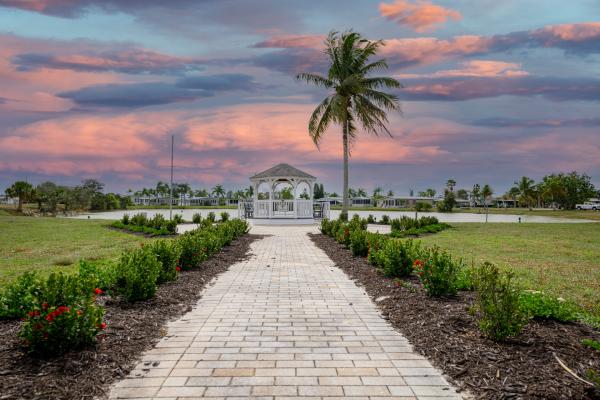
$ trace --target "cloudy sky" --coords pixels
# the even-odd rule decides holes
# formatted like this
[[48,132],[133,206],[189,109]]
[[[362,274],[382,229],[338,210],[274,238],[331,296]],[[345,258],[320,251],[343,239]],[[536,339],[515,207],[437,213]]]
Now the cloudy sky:
[[295,72],[323,72],[327,66],[321,43],[328,31],[353,29],[372,39],[385,39],[386,45],[381,53],[391,67],[384,73],[397,77],[406,87],[397,91],[403,103],[403,114],[390,115],[391,138],[362,135],[351,150],[351,187],[382,186],[403,194],[431,186],[439,189],[448,178],[454,178],[460,187],[471,187],[473,183],[490,183],[500,194],[523,174],[536,178],[552,172],[577,170],[591,175],[595,184],[600,185],[600,3],[596,0],[389,0],[385,2],[359,0],[321,0],[0,0],[0,191],[17,178],[37,183],[48,179],[72,185],[87,177],[99,178],[112,190],[136,189],[168,178],[170,135],[175,134],[176,181],[187,181],[195,187],[210,187],[219,182],[232,189],[247,185],[249,176],[280,162],[288,162],[317,176],[331,192],[341,188],[341,130],[332,127],[318,152],[306,133],[309,115],[325,93],[293,80]]

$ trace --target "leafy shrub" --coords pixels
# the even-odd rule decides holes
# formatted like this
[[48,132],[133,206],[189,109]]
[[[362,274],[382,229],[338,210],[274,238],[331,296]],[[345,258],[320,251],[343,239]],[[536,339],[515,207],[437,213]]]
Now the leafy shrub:
[[358,256],[366,257],[368,255],[369,245],[367,238],[369,233],[365,230],[361,229],[355,229],[350,232],[349,245],[353,255]]
[[348,213],[346,212],[341,212],[339,216],[338,220],[342,222],[347,222],[348,220]]
[[152,219],[148,219],[144,213],[137,213],[133,217],[125,219],[125,215],[120,221],[116,221],[111,224],[114,228],[125,229],[134,232],[139,232],[151,235],[164,235],[175,234],[177,229],[177,217],[182,221],[182,217],[176,214],[175,219],[170,221],[165,219],[161,214],[156,214]]
[[36,302],[36,298],[41,290],[42,286],[42,280],[36,272],[27,271],[8,284],[0,294],[0,318],[18,318],[25,317],[26,313],[31,310]]
[[335,239],[337,238],[337,233],[340,228],[343,224],[340,220],[332,220],[330,224],[329,236],[330,236]]
[[173,240],[157,240],[146,247],[155,255],[161,266],[157,280],[157,283],[161,283],[175,280],[177,277],[177,271],[178,263],[181,252],[178,243]]
[[173,222],[174,220],[176,224],[180,224],[184,222],[183,216],[180,214],[174,214],[172,218]]
[[216,217],[215,213],[211,211],[207,215],[206,220],[210,221],[210,223],[214,223],[216,221]]
[[551,319],[564,322],[573,321],[577,319],[577,314],[576,307],[563,299],[552,297],[540,291],[523,291],[520,296],[520,308],[530,317],[545,319]]
[[423,202],[416,202],[415,205],[415,210],[419,212],[427,212],[432,210],[432,205],[431,203]]
[[221,218],[221,222],[227,222],[229,219],[229,214],[226,212],[221,212],[220,215]]
[[377,268],[383,267],[383,248],[386,242],[390,240],[389,238],[383,235],[376,233],[368,233],[367,238],[368,246],[368,250],[367,259],[369,263],[373,265]]
[[323,218],[321,222],[320,229],[323,235],[330,235],[332,225],[329,219],[325,218]]
[[341,224],[338,229],[336,235],[336,239],[338,243],[342,244],[347,247],[349,246],[350,242],[350,228],[348,224]]
[[513,281],[513,273],[510,271],[501,271],[493,264],[486,262],[479,267],[476,273],[475,285],[477,292],[477,308],[480,313],[479,326],[481,331],[488,337],[494,340],[499,341],[517,335],[521,331],[527,320],[526,314],[520,309],[520,300],[519,291]]
[[129,220],[130,220],[129,214],[124,214],[121,220],[121,221],[124,225],[128,225],[129,224]]
[[587,347],[600,351],[600,342],[593,339],[582,339],[582,344]]
[[408,276],[413,270],[412,266],[413,262],[412,255],[412,241],[388,240],[384,245],[382,249],[382,262],[383,260],[382,270],[385,276],[393,278],[396,278]]
[[192,218],[192,222],[195,224],[200,224],[202,220],[201,214],[199,213],[194,213]]
[[79,264],[79,275],[81,278],[92,282],[94,287],[104,290],[110,290],[114,285],[117,278],[117,264],[110,260],[81,260]]
[[372,224],[376,223],[376,218],[371,214],[369,214],[367,218],[367,222],[370,224]]
[[459,270],[457,274],[456,285],[457,290],[471,291],[475,290],[474,275],[475,277],[475,269],[473,265],[469,266],[463,265]]
[[139,214],[134,214],[131,218],[129,223],[133,225],[142,226],[146,226],[148,221],[147,217],[145,213],[137,213]]
[[367,219],[361,219],[359,215],[355,214],[354,215],[348,224],[350,230],[359,229],[366,230],[368,224]]
[[389,225],[390,221],[390,217],[387,215],[382,215],[381,220],[381,224],[388,225]]
[[463,268],[462,264],[453,260],[449,253],[442,251],[439,248],[435,247],[429,251],[428,257],[423,260],[418,259],[414,261],[413,266],[423,285],[429,295],[435,297],[457,294],[457,284],[458,272]]
[[131,302],[148,299],[153,297],[156,291],[156,283],[161,269],[161,265],[150,246],[145,246],[133,251],[125,252],[122,255],[117,269],[116,280],[116,290],[126,301]]
[[195,231],[191,231],[184,234],[177,238],[177,241],[181,251],[180,256],[180,267],[184,270],[189,270],[197,267],[203,261],[207,259],[206,249],[203,242],[199,238]]
[[94,289],[93,283],[76,275],[68,275],[60,273],[52,273],[43,284],[41,290],[35,298],[35,303],[26,316],[20,334],[28,351],[41,356],[59,354],[92,344],[98,332],[106,326],[102,321],[104,312],[103,308],[95,304],[95,294],[98,289]]

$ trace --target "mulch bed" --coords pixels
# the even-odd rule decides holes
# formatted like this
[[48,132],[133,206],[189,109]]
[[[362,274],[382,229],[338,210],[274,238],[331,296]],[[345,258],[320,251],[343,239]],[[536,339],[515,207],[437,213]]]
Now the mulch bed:
[[581,345],[582,338],[600,339],[600,333],[585,325],[578,323],[567,324],[551,321],[531,320],[519,336],[504,343],[494,342],[480,335],[475,317],[468,312],[475,298],[474,293],[462,292],[453,298],[436,299],[428,297],[417,278],[406,279],[403,285],[397,287],[392,280],[381,275],[364,258],[352,256],[351,252],[328,236],[316,234],[310,237],[329,257],[374,299],[384,296],[390,296],[377,303],[386,319],[412,343],[416,351],[430,359],[433,364],[444,372],[452,383],[460,390],[482,399],[600,399],[600,392],[577,380],[563,369],[556,360],[554,353],[580,377],[584,377],[587,370],[592,368],[600,372],[600,352]]
[[127,375],[143,352],[151,348],[166,333],[162,327],[168,321],[174,319],[191,310],[199,298],[201,289],[214,277],[225,271],[233,264],[249,257],[249,245],[262,236],[247,234],[238,239],[205,262],[197,269],[180,273],[179,280],[159,285],[155,299],[133,304],[124,304],[106,297],[106,313],[105,320],[108,324],[105,337],[93,348],[46,360],[36,359],[24,353],[17,335],[21,325],[21,321],[0,321],[0,399],[89,399],[105,397],[108,393],[109,384]]

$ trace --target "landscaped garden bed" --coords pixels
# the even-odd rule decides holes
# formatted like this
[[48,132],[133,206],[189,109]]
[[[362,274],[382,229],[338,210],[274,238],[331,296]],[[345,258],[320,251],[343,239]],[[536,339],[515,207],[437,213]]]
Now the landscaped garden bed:
[[[23,312],[24,319],[0,320],[0,398],[45,399],[86,399],[105,396],[110,383],[127,375],[143,352],[151,348],[164,334],[163,324],[189,311],[195,304],[204,285],[231,265],[247,257],[250,243],[260,236],[243,234],[248,227],[243,222],[233,221],[222,226],[207,227],[181,236],[181,240],[154,241],[135,250],[124,252],[118,264],[112,262],[82,263],[78,274],[66,275],[52,275],[48,278],[37,278],[42,291],[23,302],[24,309],[1,306],[5,315]],[[84,345],[77,351],[66,352],[60,347],[61,324],[80,324],[91,319],[93,326],[87,328],[88,334],[65,338],[73,343],[88,340],[91,334],[92,344]],[[76,300],[68,298],[80,288],[90,285],[98,286],[87,295],[78,295]],[[52,289],[55,282],[72,284],[75,290]],[[43,298],[64,298],[55,302],[36,304]],[[27,340],[26,334],[32,334],[31,341]]]
[[[500,340],[493,340],[481,330],[481,314],[473,309],[478,302],[478,292],[458,290],[468,286],[461,275],[455,281],[456,295],[434,296],[431,287],[444,287],[423,278],[423,264],[430,265],[430,261],[415,260],[413,267],[416,273],[407,273],[400,279],[392,277],[402,270],[402,253],[419,250],[415,243],[381,245],[384,255],[372,249],[382,235],[363,233],[353,228],[352,223],[346,225],[340,224],[335,233],[330,225],[326,232],[335,238],[324,235],[311,235],[312,239],[327,255],[373,298],[391,324],[408,338],[418,352],[429,358],[433,364],[442,370],[458,388],[469,392],[478,398],[495,399],[519,398],[558,399],[591,399],[600,397],[598,390],[574,377],[564,367],[568,368],[577,376],[589,381],[591,372],[600,370],[600,351],[593,349],[593,344],[600,339],[600,332],[587,325],[574,321],[566,323],[543,317],[544,308],[535,303],[537,293],[527,294],[519,300],[530,309],[514,315],[516,320],[527,316],[523,330]],[[570,319],[570,311],[552,302],[551,314]],[[365,241],[370,244],[367,250],[359,245]],[[436,250],[435,257],[444,258],[443,253]],[[581,342],[586,339],[590,340],[587,346]],[[360,235],[367,235],[363,242]],[[442,266],[449,263],[436,262]],[[378,269],[372,263],[380,264]],[[424,283],[430,286],[427,291]],[[389,269],[395,265],[397,269]]]

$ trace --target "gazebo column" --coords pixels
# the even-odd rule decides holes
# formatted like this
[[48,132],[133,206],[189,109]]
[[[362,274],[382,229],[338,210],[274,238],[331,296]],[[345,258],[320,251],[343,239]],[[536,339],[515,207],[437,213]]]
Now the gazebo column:
[[296,180],[295,179],[291,179],[290,182],[292,186],[293,190],[292,189],[293,197],[293,202],[294,216],[297,220],[298,216],[298,212],[297,195],[296,191],[297,191],[298,184]]

